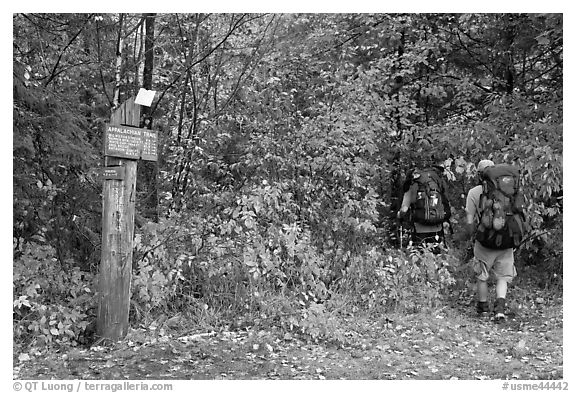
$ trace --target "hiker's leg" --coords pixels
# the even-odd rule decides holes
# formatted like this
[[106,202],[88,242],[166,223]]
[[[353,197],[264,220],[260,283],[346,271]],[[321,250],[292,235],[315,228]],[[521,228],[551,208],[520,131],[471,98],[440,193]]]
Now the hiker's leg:
[[488,299],[488,288],[487,281],[485,280],[478,279],[477,282],[477,291],[478,301],[481,302],[486,302]]
[[495,290],[496,294],[496,298],[505,298],[507,293],[507,289],[508,279],[498,278],[496,281],[496,286]]
[[489,275],[487,267],[485,262],[475,257],[474,259],[473,266],[474,272],[476,273],[477,285],[477,296],[479,302],[486,302],[488,298],[488,286],[487,282]]
[[427,233],[420,233],[413,229],[412,238],[412,246],[415,248],[422,247],[420,246],[424,245],[427,237]]
[[445,248],[446,250],[446,246],[442,232],[438,231],[436,232],[430,233],[430,234],[427,239],[427,243],[432,246],[431,248],[433,253],[437,255],[441,253]]
[[441,247],[440,247],[442,239],[440,236],[440,232],[435,231],[431,232],[414,232],[413,240],[413,244],[415,247],[428,248],[434,253],[437,254],[441,252]]
[[503,251],[496,259],[494,266],[494,272],[496,276],[496,300],[494,306],[495,321],[500,321],[505,318],[506,296],[508,283],[516,276],[516,270],[514,265],[513,250],[509,249]]
[[479,316],[488,316],[489,311],[488,294],[488,286],[486,280],[477,279],[477,296],[476,311]]
[[476,275],[477,283],[478,308],[487,310],[488,292],[489,294],[487,281],[489,277],[489,272],[494,262],[493,257],[493,253],[491,253],[477,242],[475,242],[474,250],[473,269]]
[[509,282],[511,282],[516,275],[516,270],[514,264],[513,249],[502,250],[504,251],[496,258],[494,265],[494,271],[496,278],[496,298],[505,298],[507,294],[507,287]]

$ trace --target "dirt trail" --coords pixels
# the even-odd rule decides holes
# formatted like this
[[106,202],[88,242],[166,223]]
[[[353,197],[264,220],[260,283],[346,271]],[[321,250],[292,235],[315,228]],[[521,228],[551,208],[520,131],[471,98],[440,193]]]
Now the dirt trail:
[[144,330],[133,330],[125,341],[112,348],[94,347],[90,349],[75,349],[65,353],[40,353],[23,362],[15,356],[14,379],[146,380],[150,379],[179,380],[202,379],[438,379],[521,379],[563,379],[562,305],[560,301],[547,300],[510,315],[506,323],[500,324],[478,319],[470,306],[447,307],[435,312],[381,317],[342,319],[341,324],[346,327],[346,343],[311,342],[273,328],[261,330],[252,329],[212,332],[166,332],[160,336]]

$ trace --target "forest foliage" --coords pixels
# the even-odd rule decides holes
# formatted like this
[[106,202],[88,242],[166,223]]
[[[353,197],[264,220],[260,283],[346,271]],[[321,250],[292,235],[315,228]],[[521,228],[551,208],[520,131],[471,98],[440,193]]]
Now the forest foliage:
[[[143,87],[157,91],[152,107],[143,111],[142,125],[159,131],[159,161],[139,163],[131,310],[132,324],[147,324],[161,316],[185,315],[194,323],[212,325],[262,319],[316,338],[333,333],[338,312],[414,311],[437,305],[467,279],[461,270],[470,241],[462,237],[464,195],[476,182],[476,163],[483,157],[520,166],[530,229],[527,240],[516,253],[518,266],[537,266],[547,283],[562,281],[562,194],[563,20],[560,14],[13,14],[13,253],[14,337],[23,344],[77,344],[86,342],[95,316],[97,271],[100,260],[102,188],[91,169],[103,165],[102,149],[103,129],[115,107]],[[443,161],[453,212],[449,251],[440,255],[399,250],[397,212],[402,178],[410,167]]]

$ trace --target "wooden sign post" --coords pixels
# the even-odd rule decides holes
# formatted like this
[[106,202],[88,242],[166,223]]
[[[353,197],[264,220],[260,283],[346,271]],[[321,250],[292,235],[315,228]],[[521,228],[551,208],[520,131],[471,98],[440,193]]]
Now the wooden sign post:
[[129,323],[130,294],[136,189],[137,159],[157,160],[157,137],[154,131],[137,128],[140,121],[140,106],[134,102],[134,98],[130,98],[119,107],[111,116],[111,121],[106,130],[104,148],[106,166],[103,170],[103,182],[102,251],[98,285],[99,291],[99,299],[97,322],[97,334],[102,340],[117,341],[127,335]]

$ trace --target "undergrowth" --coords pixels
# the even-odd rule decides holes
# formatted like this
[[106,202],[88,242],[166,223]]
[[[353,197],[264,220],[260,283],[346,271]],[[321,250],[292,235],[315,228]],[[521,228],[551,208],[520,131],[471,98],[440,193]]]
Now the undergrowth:
[[[262,269],[260,258],[239,260],[220,248],[218,263],[210,263],[211,254],[175,253],[164,245],[156,245],[153,252],[145,252],[142,237],[136,243],[132,283],[130,322],[132,327],[173,328],[204,331],[223,328],[242,329],[252,326],[281,329],[285,334],[295,334],[313,341],[325,340],[342,344],[348,341],[343,321],[356,315],[384,316],[393,313],[412,313],[429,312],[444,306],[464,293],[468,296],[473,293],[473,280],[469,264],[461,259],[466,250],[455,249],[436,254],[429,250],[385,250],[374,247],[348,260],[347,266],[338,279],[326,285],[321,271],[326,262],[307,242],[301,247],[299,264],[278,264],[277,268]],[[67,346],[90,345],[93,339],[97,300],[93,275],[72,267],[72,262],[60,263],[50,247],[30,244],[14,264],[13,321],[14,343],[18,346],[44,348]],[[516,285],[535,285],[552,289],[562,285],[561,274],[543,284],[535,267],[524,267]]]

